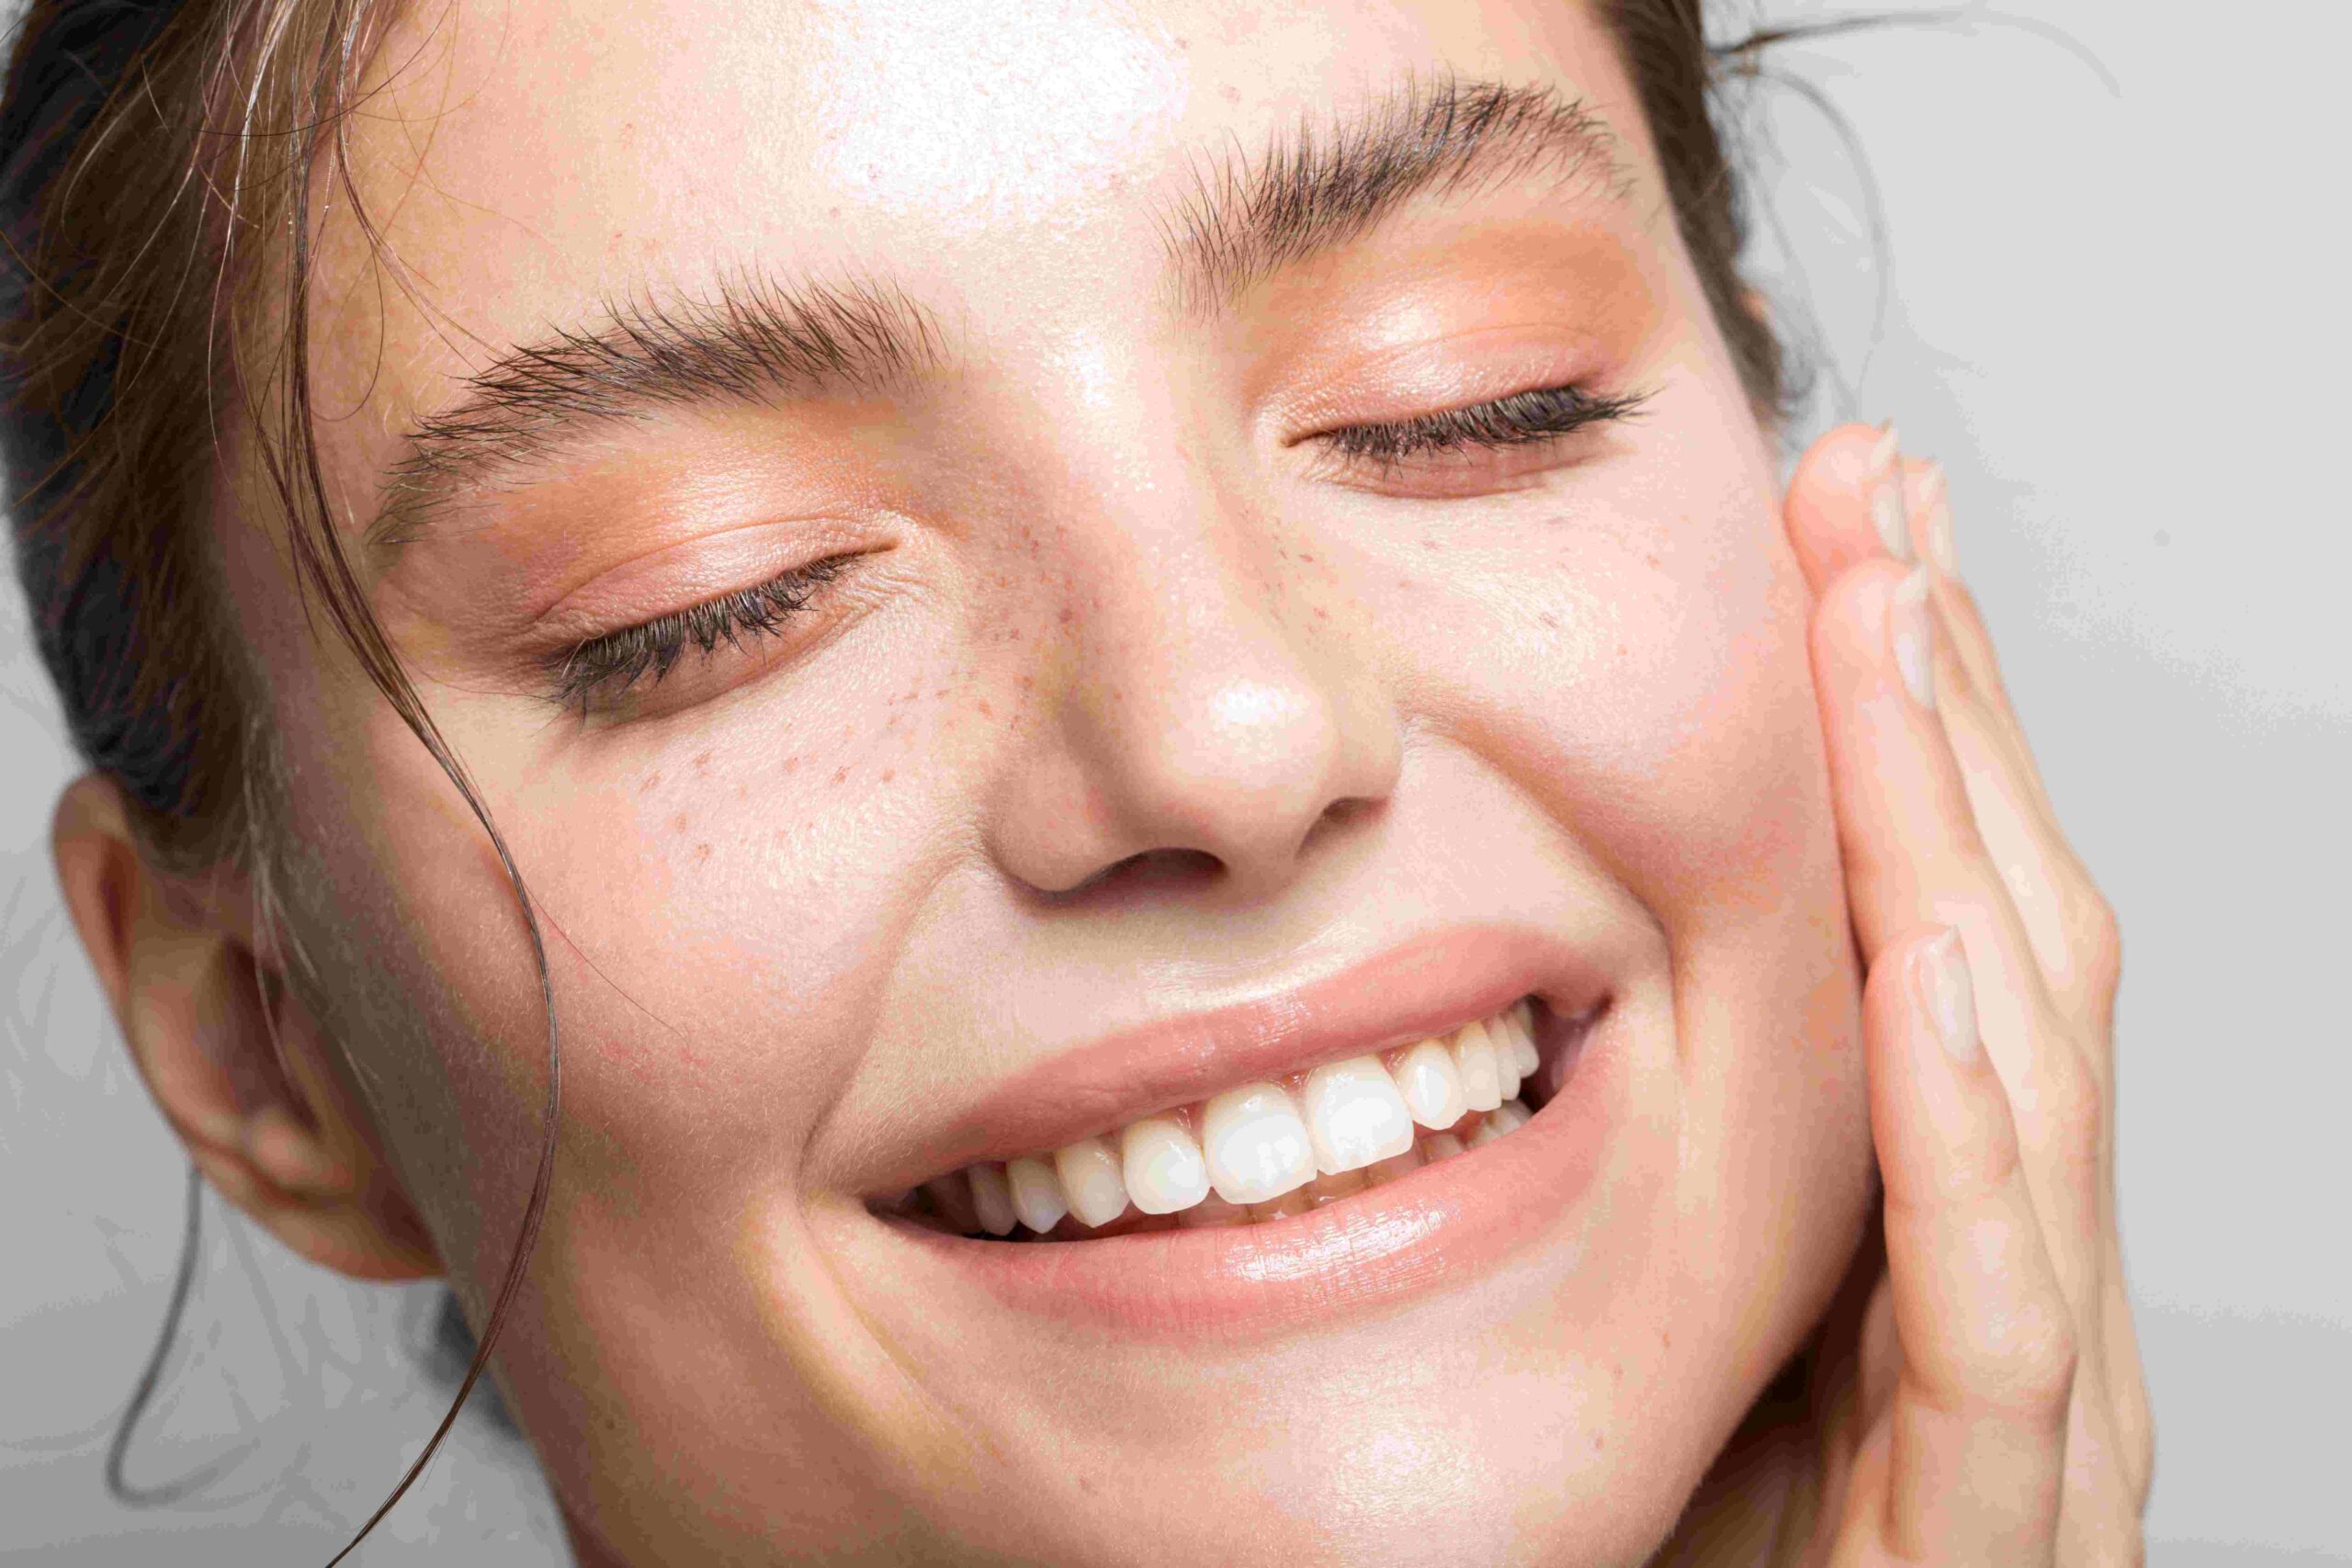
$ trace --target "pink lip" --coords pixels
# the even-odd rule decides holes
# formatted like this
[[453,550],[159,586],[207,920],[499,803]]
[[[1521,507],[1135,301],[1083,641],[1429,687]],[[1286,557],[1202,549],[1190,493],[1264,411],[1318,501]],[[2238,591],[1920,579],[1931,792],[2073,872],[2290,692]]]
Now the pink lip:
[[913,1284],[927,1266],[944,1271],[944,1291],[960,1282],[1021,1313],[1128,1339],[1238,1340],[1330,1322],[1335,1316],[1387,1305],[1423,1291],[1460,1288],[1514,1251],[1539,1245],[1573,1244],[1573,1215],[1597,1175],[1629,1080],[1620,1019],[1612,1011],[1598,1022],[1561,1093],[1527,1125],[1505,1139],[1307,1213],[1253,1226],[1140,1233],[1082,1242],[1012,1244],[952,1236],[900,1221],[885,1221],[888,1232],[918,1254],[902,1278]]
[[1608,982],[1588,958],[1541,932],[1516,926],[1477,926],[1424,936],[1332,976],[1280,995],[1140,1026],[1054,1056],[997,1084],[967,1108],[952,1115],[909,1167],[871,1186],[882,1191],[989,1159],[1001,1160],[1049,1150],[1239,1085],[1407,1043],[1499,1011],[1523,996],[1538,995],[1562,1016],[1576,1016],[1604,997]]

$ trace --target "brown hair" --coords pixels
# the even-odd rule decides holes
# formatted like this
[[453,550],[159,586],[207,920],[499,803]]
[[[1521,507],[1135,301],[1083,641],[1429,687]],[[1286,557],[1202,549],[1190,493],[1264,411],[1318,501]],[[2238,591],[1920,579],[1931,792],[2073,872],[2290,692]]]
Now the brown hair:
[[[346,162],[348,119],[392,6],[380,0],[33,0],[19,21],[0,103],[0,442],[20,576],[40,650],[58,688],[76,749],[130,801],[142,840],[163,865],[191,871],[229,862],[266,870],[274,748],[220,580],[207,515],[232,415],[285,514],[300,586],[467,797],[522,894],[503,845],[376,625],[328,515],[309,407],[307,289],[316,187],[322,179],[361,219]],[[1747,307],[1737,265],[1745,235],[1740,193],[1714,115],[1728,51],[1705,43],[1702,0],[1591,0],[1620,48],[1657,149],[1675,216],[1730,353],[1758,411],[1777,414],[1782,392],[1781,351],[1767,322]],[[519,1281],[553,1169],[559,1054],[543,953],[549,1055],[547,1143],[519,1243],[458,1399],[474,1386]],[[421,1471],[457,1413],[455,1404],[385,1509]]]

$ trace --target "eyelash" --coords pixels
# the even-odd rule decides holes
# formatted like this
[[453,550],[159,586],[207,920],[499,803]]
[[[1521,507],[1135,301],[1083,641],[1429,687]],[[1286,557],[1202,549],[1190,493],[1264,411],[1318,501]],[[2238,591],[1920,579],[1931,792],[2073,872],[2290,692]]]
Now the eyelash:
[[1573,385],[1531,389],[1471,406],[1389,423],[1342,427],[1317,437],[1342,457],[1386,468],[1418,457],[1455,453],[1469,449],[1505,450],[1555,439],[1594,424],[1630,417],[1646,400],[1646,394],[1595,395]]
[[[740,649],[748,639],[777,635],[789,617],[807,609],[822,588],[838,579],[849,558],[834,558],[793,570],[768,581],[580,643],[551,662],[551,699],[558,706],[577,708],[584,720],[596,697],[628,692],[649,677],[657,685],[693,647],[707,657],[722,644]],[[1645,394],[1596,396],[1573,385],[1531,389],[1471,406],[1394,422],[1345,426],[1316,437],[1345,459],[1388,468],[1419,457],[1475,449],[1505,450],[1556,439],[1589,426],[1632,416],[1645,400]]]
[[596,696],[628,692],[648,676],[658,684],[693,646],[707,657],[723,644],[740,649],[747,639],[776,635],[788,617],[808,608],[820,590],[839,577],[849,558],[824,559],[786,572],[769,581],[574,646],[552,663],[551,700],[560,706],[579,708],[583,720]]

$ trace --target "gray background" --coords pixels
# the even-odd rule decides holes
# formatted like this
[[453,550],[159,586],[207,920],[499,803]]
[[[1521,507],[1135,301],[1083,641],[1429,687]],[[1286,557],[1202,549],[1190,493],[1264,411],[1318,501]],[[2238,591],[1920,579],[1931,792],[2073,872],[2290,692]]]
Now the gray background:
[[[1827,369],[1805,430],[1843,412],[1897,417],[1910,447],[1950,465],[1962,567],[1984,599],[2062,816],[2121,914],[2128,954],[2120,1021],[2122,1224],[2161,1430],[2150,1556],[2158,1568],[2352,1562],[2342,1479],[2352,1452],[2352,1263],[2344,1213],[2352,1062],[2339,986],[2346,970],[2352,658],[2345,649],[2347,517],[2342,73],[2352,53],[2352,6],[2338,0],[2248,0],[2228,7],[2071,0],[1792,50],[1781,67],[1826,94],[1869,157],[1865,175],[1828,120],[1792,90],[1769,99],[1762,167],[1781,242],[1762,260],[1792,320],[1815,315]],[[195,1499],[143,1514],[110,1505],[98,1482],[107,1433],[148,1348],[176,1255],[182,1166],[128,1064],[61,916],[44,844],[49,806],[72,768],[11,592],[0,626],[0,1548],[55,1562],[320,1563],[365,1514],[430,1430],[439,1393],[415,1368],[429,1303],[416,1291],[356,1287],[307,1269],[209,1203],[198,1297],[133,1476],[152,1483],[212,1461],[224,1469]],[[368,1564],[556,1562],[545,1492],[509,1438],[475,1420],[360,1559]]]

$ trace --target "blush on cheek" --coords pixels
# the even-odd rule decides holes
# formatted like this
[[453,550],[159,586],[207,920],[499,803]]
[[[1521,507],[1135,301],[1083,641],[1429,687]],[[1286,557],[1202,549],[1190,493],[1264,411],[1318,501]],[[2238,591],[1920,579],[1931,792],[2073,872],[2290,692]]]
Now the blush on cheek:
[[1527,780],[1654,909],[1722,899],[1775,902],[1836,867],[1834,820],[1804,637],[1804,602],[1747,559],[1699,572],[1679,558],[1596,548],[1561,574],[1557,603],[1535,614],[1541,633],[1518,638],[1512,680],[1488,682],[1497,716],[1514,732],[1499,750],[1527,769]]

